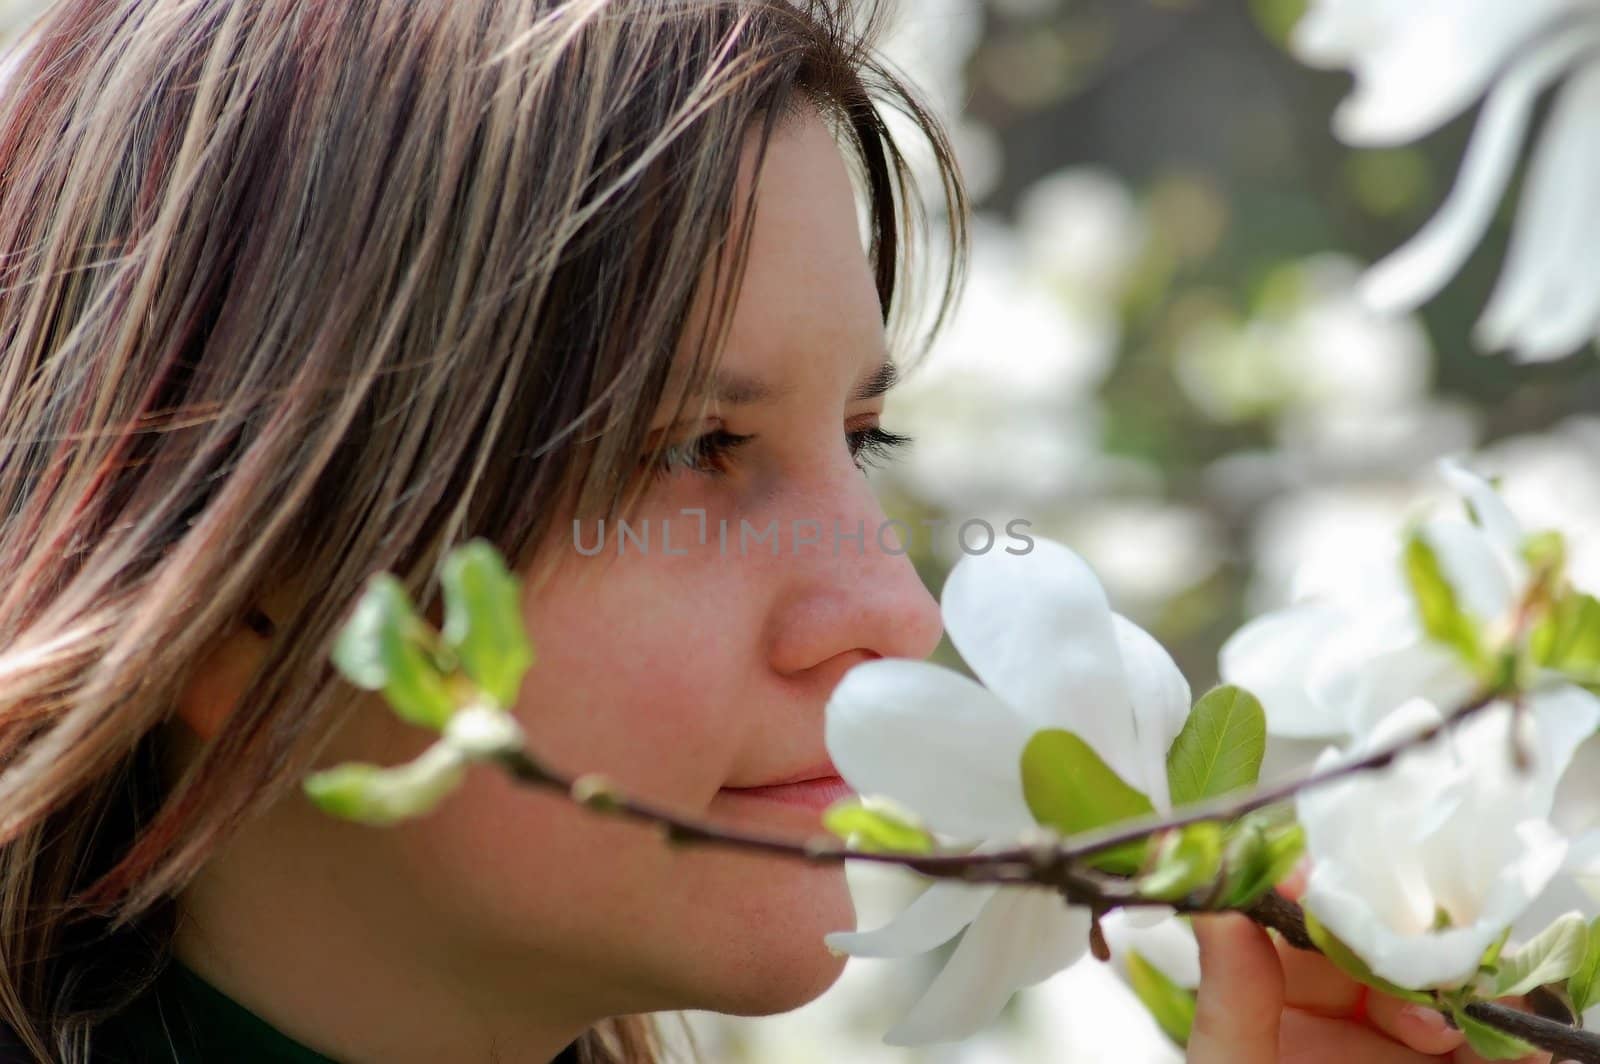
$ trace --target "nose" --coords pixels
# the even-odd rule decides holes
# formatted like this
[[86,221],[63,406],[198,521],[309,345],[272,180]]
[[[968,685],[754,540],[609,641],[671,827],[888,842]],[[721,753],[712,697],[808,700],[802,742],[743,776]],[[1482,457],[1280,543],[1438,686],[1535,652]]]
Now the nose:
[[913,531],[902,523],[890,523],[865,478],[852,464],[825,491],[812,496],[811,514],[796,518],[796,527],[819,542],[802,546],[792,558],[769,649],[772,667],[781,674],[792,675],[814,670],[842,675],[849,666],[874,657],[926,658],[936,648],[943,630],[937,602],[924,584],[909,557]]

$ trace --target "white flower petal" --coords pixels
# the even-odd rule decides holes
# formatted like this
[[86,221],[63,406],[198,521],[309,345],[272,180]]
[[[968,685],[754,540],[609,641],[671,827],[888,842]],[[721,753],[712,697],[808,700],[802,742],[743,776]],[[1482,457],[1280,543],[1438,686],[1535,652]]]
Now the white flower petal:
[[1058,727],[1076,732],[1120,775],[1136,774],[1139,762],[1137,738],[1111,613],[1105,592],[1088,565],[1065,545],[1038,538],[1032,551],[1022,556],[998,551],[964,557],[949,574],[941,597],[948,636],[969,666],[995,695],[1015,708],[1037,728]]
[[1191,705],[1190,686],[1170,655],[1151,635],[1123,616],[1114,614],[1114,623],[1133,711],[1142,762],[1139,777],[1127,781],[1147,794],[1158,811],[1165,812],[1171,808],[1166,769],[1167,751],[1187,720]]
[[[1389,840],[1393,845],[1380,845],[1379,823],[1417,825],[1438,809],[1441,792],[1452,780],[1425,750],[1413,750],[1383,770],[1371,771],[1298,794],[1296,801],[1297,818],[1304,829],[1314,877],[1330,895],[1347,893],[1358,887],[1363,904],[1388,926],[1424,929],[1431,921],[1434,909],[1424,881],[1419,855],[1407,840]],[[1339,763],[1387,747],[1440,722],[1439,711],[1423,699],[1407,701],[1375,724],[1373,730],[1343,753],[1331,748],[1316,761],[1316,771],[1325,771]]]
[[1448,987],[1462,984],[1475,973],[1482,955],[1510,923],[1482,923],[1416,936],[1385,935],[1377,953],[1369,963],[1374,973],[1399,985],[1411,988]]
[[1589,209],[1590,179],[1600,158],[1600,146],[1593,135],[1594,108],[1600,100],[1600,77],[1592,53],[1600,39],[1591,39],[1587,66],[1580,69],[1562,90],[1528,168],[1512,238],[1501,275],[1476,327],[1475,341],[1491,351],[1511,347],[1555,358],[1570,352],[1575,345],[1549,350],[1553,340],[1572,332],[1574,317],[1581,328],[1593,315],[1584,309],[1592,305],[1596,285],[1592,269],[1593,223],[1597,212]]
[[1359,289],[1364,303],[1386,313],[1412,310],[1436,294],[1458,270],[1486,233],[1515,167],[1521,145],[1540,93],[1588,48],[1593,47],[1595,34],[1587,31],[1581,38],[1577,33],[1548,43],[1511,69],[1491,92],[1481,113],[1455,183],[1443,206],[1416,236],[1373,267],[1363,278]]
[[[1571,793],[1565,789],[1567,778],[1584,776],[1585,768],[1577,763],[1579,752],[1595,747],[1592,739],[1600,725],[1600,697],[1576,685],[1564,684],[1553,688],[1536,692],[1527,698],[1528,710],[1536,726],[1539,745],[1532,772],[1525,774],[1539,781],[1534,797],[1536,811],[1543,815],[1558,803],[1558,795]],[[1589,787],[1594,788],[1598,777],[1588,776]],[[1571,815],[1575,810],[1568,804],[1563,815]]]
[[1295,56],[1308,65],[1324,67],[1347,66],[1357,57],[1379,46],[1395,32],[1395,23],[1401,17],[1390,0],[1317,0],[1294,26],[1289,43]]
[[832,932],[823,937],[829,947],[860,957],[897,958],[913,956],[930,951],[948,941],[975,919],[986,903],[995,895],[999,888],[993,885],[970,884],[954,880],[938,880],[925,890],[888,924],[870,931]]
[[1481,903],[1481,920],[1498,932],[1513,924],[1554,881],[1567,857],[1568,847],[1566,840],[1546,821],[1534,819],[1516,825],[1513,848],[1504,861],[1497,877]]
[[1509,569],[1520,555],[1525,537],[1521,524],[1500,495],[1488,480],[1468,468],[1458,460],[1446,458],[1438,463],[1442,474],[1449,484],[1469,502],[1484,533]]
[[1022,750],[1033,728],[971,679],[930,663],[880,658],[851,668],[835,689],[826,710],[825,742],[842,777],[859,793],[883,795],[908,807],[935,830],[971,839],[1015,833],[1036,825],[1023,797],[1019,764]]
[[1394,926],[1370,902],[1366,885],[1332,867],[1314,865],[1302,903],[1331,931],[1368,964],[1377,975],[1405,987],[1416,988],[1457,985],[1475,973],[1481,954],[1509,923],[1480,922],[1439,932],[1427,930],[1427,924]]
[[1423,523],[1420,531],[1437,556],[1444,576],[1455,592],[1459,604],[1480,621],[1493,622],[1505,617],[1514,605],[1517,592],[1499,554],[1482,530],[1466,521],[1439,519]]
[[884,1037],[887,1044],[909,1046],[967,1038],[993,1021],[1017,988],[1030,985],[1072,963],[1087,950],[1088,915],[1085,910],[1067,906],[1059,896],[1044,890],[1014,889],[997,893],[968,929],[949,960],[905,1018]]
[[[1353,5],[1365,20],[1364,39],[1350,42],[1357,47],[1348,50],[1357,85],[1335,115],[1335,132],[1348,143],[1371,146],[1409,142],[1440,127],[1477,99],[1520,50],[1563,16],[1586,10],[1585,0],[1411,0],[1401,8],[1392,2],[1381,21],[1371,21],[1374,5],[1367,0]],[[1318,10],[1350,7],[1350,0],[1325,0]]]
[[1451,706],[1470,695],[1479,685],[1451,649],[1424,638],[1408,593],[1403,597],[1371,604],[1364,612],[1350,615],[1342,626],[1326,637],[1317,656],[1306,659],[1303,679],[1310,697],[1332,719],[1342,719],[1349,734],[1364,735],[1399,705],[1419,696],[1437,706]]
[[1575,750],[1555,793],[1551,818],[1554,825],[1570,838],[1581,839],[1593,836],[1596,845],[1600,845],[1600,786],[1596,785],[1600,778],[1600,736],[1590,734]]
[[[1534,251],[1530,268],[1543,271],[1538,300],[1520,326],[1506,323],[1499,335],[1479,330],[1491,349],[1510,345],[1520,361],[1545,361],[1564,357],[1593,337],[1600,314],[1600,283],[1596,279],[1595,247],[1600,244],[1600,209],[1596,209],[1591,192],[1591,176],[1600,169],[1600,139],[1593,135],[1594,116],[1600,108],[1600,64],[1592,60],[1570,80],[1544,129],[1539,162],[1548,164],[1537,180],[1531,171],[1523,191],[1524,203],[1541,199],[1558,219],[1553,242],[1540,243],[1540,237],[1530,232],[1528,242]],[[1508,256],[1505,272],[1508,276],[1512,267]]]
[[1345,734],[1347,724],[1343,714],[1331,711],[1312,697],[1305,682],[1305,671],[1333,630],[1345,620],[1344,612],[1322,602],[1307,602],[1270,613],[1246,623],[1225,642],[1219,654],[1220,679],[1250,691],[1262,702],[1271,734],[1293,738],[1329,738]]
[[1563,866],[1563,875],[1556,882],[1570,882],[1586,893],[1594,901],[1600,901],[1600,833],[1591,832],[1571,842]]
[[1171,906],[1163,905],[1141,906],[1116,910],[1127,927],[1141,930],[1158,926],[1174,916],[1175,911]]
[[[1537,765],[1529,778],[1518,772],[1510,759],[1510,706],[1503,703],[1486,709],[1437,738],[1400,756],[1393,765],[1299,795],[1296,812],[1306,831],[1312,870],[1304,900],[1308,908],[1381,976],[1408,987],[1452,986],[1473,975],[1482,950],[1542,893],[1562,866],[1566,844],[1535,812],[1543,785]],[[1419,698],[1397,709],[1343,757],[1352,757],[1385,747],[1442,719],[1435,708]],[[1574,745],[1571,736],[1554,727],[1548,739],[1554,752]],[[1433,914],[1442,909],[1456,926],[1435,932]],[[1405,826],[1404,834],[1379,836],[1385,823]],[[1331,751],[1318,762],[1322,769],[1342,759]]]
[[[1550,690],[1531,697],[1527,714],[1518,718],[1509,703],[1497,703],[1447,731],[1432,752],[1440,774],[1457,773],[1455,809],[1432,825],[1414,842],[1436,899],[1459,923],[1484,916],[1500,883],[1550,831],[1544,824],[1554,800],[1555,789],[1577,746],[1593,732],[1596,721],[1593,697],[1574,688]],[[1512,722],[1520,724],[1520,742],[1531,754],[1532,764],[1525,770],[1513,760]]]

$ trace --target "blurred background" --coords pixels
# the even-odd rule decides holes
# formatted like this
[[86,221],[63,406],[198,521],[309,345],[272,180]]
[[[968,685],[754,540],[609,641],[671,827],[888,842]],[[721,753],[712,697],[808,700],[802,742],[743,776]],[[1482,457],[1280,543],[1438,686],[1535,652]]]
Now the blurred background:
[[[920,439],[905,460],[873,473],[891,516],[911,523],[914,560],[935,592],[960,554],[955,526],[978,517],[1000,530],[1015,517],[1079,550],[1099,573],[1114,604],[1169,647],[1197,694],[1215,682],[1218,646],[1246,617],[1288,602],[1293,580],[1322,585],[1373,561],[1417,509],[1440,497],[1433,460],[1460,453],[1494,476],[1528,526],[1589,531],[1575,543],[1574,575],[1600,584],[1600,358],[1589,348],[1560,362],[1525,367],[1471,350],[1468,333],[1498,268],[1511,206],[1470,266],[1418,316],[1382,319],[1363,311],[1350,289],[1363,267],[1404,241],[1435,209],[1450,184],[1473,113],[1413,149],[1353,151],[1332,138],[1328,119],[1349,78],[1302,68],[1283,47],[1305,0],[901,0],[886,55],[922,89],[952,131],[977,210],[971,277],[953,324],[891,399],[885,425]],[[1091,958],[1016,997],[995,1028],[964,1043],[909,1051],[879,1041],[942,963],[942,952],[916,962],[852,960],[838,986],[812,1005],[782,1017],[743,1021],[697,1014],[688,1018],[706,1061],[985,1064],[989,1062],[1176,1062],[1182,1059],[1117,973]],[[912,877],[852,868],[863,928],[885,923],[921,886]],[[1192,944],[1151,942],[1146,950],[1177,982],[1193,982]],[[44,4],[39,0],[0,0],[0,33],[13,30]],[[1268,776],[1302,761],[1307,750],[1270,749]]]

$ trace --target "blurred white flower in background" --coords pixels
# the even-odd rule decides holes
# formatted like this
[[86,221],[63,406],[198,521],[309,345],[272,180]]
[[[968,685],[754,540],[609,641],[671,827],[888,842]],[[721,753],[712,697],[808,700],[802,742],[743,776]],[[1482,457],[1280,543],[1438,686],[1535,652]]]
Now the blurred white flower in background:
[[1099,413],[1092,396],[1110,370],[1118,338],[1117,323],[1104,307],[1073,307],[1035,274],[1024,271],[1017,237],[1000,223],[980,215],[974,221],[970,278],[950,326],[887,399],[885,422],[917,439],[917,446],[887,472],[920,499],[953,508],[1041,505],[1071,495],[1094,476],[1100,451]]
[[1088,561],[1120,608],[1135,618],[1152,617],[1165,602],[1211,576],[1224,559],[1223,535],[1212,516],[1197,507],[1164,501],[1158,497],[1110,497],[1088,501],[1059,515],[1050,515],[1036,522],[1030,533],[1069,541]]
[[[1251,539],[1254,574],[1246,603],[1252,615],[1281,607],[1302,596],[1357,587],[1371,570],[1391,556],[1408,520],[1435,506],[1450,505],[1453,497],[1432,473],[1418,475],[1409,470],[1389,478],[1311,485],[1279,493],[1256,513]],[[1510,437],[1471,455],[1471,467],[1495,482],[1495,490],[1527,530],[1559,530],[1566,538],[1569,576],[1578,587],[1600,592],[1600,417],[1573,417],[1545,432]],[[1262,472],[1240,469],[1239,478],[1264,479]],[[1233,471],[1219,470],[1215,479],[1233,478]]]
[[[1223,681],[1245,687],[1261,699],[1271,733],[1297,738],[1366,734],[1404,702],[1419,696],[1445,712],[1471,695],[1481,684],[1457,652],[1426,635],[1402,562],[1403,537],[1395,534],[1366,567],[1342,573],[1336,585],[1313,568],[1295,591],[1293,604],[1247,622],[1223,645],[1218,660]],[[1480,524],[1458,516],[1433,518],[1417,526],[1466,612],[1488,630],[1506,621],[1523,594],[1530,572],[1521,554],[1525,530],[1488,482],[1453,462],[1441,465],[1447,481],[1471,506]],[[1536,710],[1545,699],[1564,706],[1575,690],[1581,705],[1600,701],[1566,683],[1530,695],[1526,703]]]
[[1559,530],[1566,537],[1568,574],[1575,585],[1600,594],[1600,416],[1570,417],[1547,432],[1507,438],[1483,450],[1475,463],[1486,475],[1496,478],[1498,491],[1527,528]]
[[1253,574],[1246,598],[1246,610],[1253,615],[1284,607],[1309,594],[1358,586],[1375,565],[1384,564],[1392,556],[1407,519],[1419,506],[1419,489],[1409,478],[1314,485],[1276,495],[1257,512],[1250,537]]
[[1066,299],[1091,312],[1113,313],[1150,239],[1148,223],[1125,182],[1099,167],[1085,166],[1065,169],[1031,184],[1018,203],[1016,223],[1029,264]]
[[1600,245],[1600,202],[1594,194],[1593,176],[1600,165],[1600,4],[1590,0],[1317,0],[1292,33],[1292,46],[1300,58],[1311,65],[1352,69],[1356,88],[1334,116],[1337,135],[1353,145],[1374,147],[1404,143],[1430,133],[1486,95],[1454,188],[1437,214],[1410,242],[1374,267],[1363,282],[1363,295],[1375,308],[1411,310],[1437,293],[1481,242],[1510,183],[1541,93],[1565,77],[1529,166],[1508,255],[1492,297],[1478,321],[1475,340],[1485,350],[1509,349],[1522,362],[1560,358],[1592,339],[1600,328],[1600,278],[1595,271],[1594,249]]
[[1282,450],[1278,460],[1295,464],[1296,480],[1308,474],[1406,468],[1469,446],[1477,436],[1473,418],[1461,407],[1432,397],[1433,351],[1425,330],[1415,317],[1378,314],[1362,303],[1357,293],[1361,264],[1343,255],[1323,254],[1280,267],[1268,283],[1268,294],[1254,315],[1240,322],[1219,314],[1188,332],[1176,354],[1175,373],[1189,399],[1222,424],[1269,415]]

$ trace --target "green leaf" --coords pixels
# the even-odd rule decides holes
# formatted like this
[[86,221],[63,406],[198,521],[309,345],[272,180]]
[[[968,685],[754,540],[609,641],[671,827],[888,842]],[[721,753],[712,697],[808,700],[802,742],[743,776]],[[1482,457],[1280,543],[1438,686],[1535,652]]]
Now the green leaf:
[[1586,927],[1584,958],[1566,986],[1575,1012],[1580,1015],[1600,999],[1600,918],[1597,918]]
[[1180,986],[1135,951],[1129,949],[1124,956],[1130,986],[1165,1034],[1180,1047],[1186,1047],[1194,1021],[1196,997],[1194,992]]
[[1566,567],[1567,548],[1564,535],[1556,530],[1544,530],[1527,536],[1522,546],[1522,556],[1531,568],[1537,570],[1542,569],[1556,573],[1562,573]]
[[1479,963],[1479,971],[1494,972],[1498,971],[1502,952],[1512,930],[1508,926],[1486,949]]
[[1213,883],[1221,867],[1223,850],[1223,830],[1220,824],[1208,821],[1189,825],[1165,835],[1157,852],[1153,870],[1139,878],[1139,892],[1146,897],[1164,901],[1172,901],[1182,898],[1199,887]]
[[1555,602],[1551,609],[1530,634],[1529,647],[1536,663],[1557,670],[1585,674],[1600,667],[1600,599],[1586,593],[1568,592]]
[[1291,872],[1304,852],[1305,840],[1303,828],[1292,820],[1250,814],[1229,828],[1224,849],[1224,881],[1219,906],[1225,908],[1247,908]]
[[349,619],[336,638],[332,654],[333,665],[353,684],[365,690],[381,691],[396,713],[408,722],[437,730],[443,726],[457,706],[445,677],[424,644],[429,628],[418,615],[403,584],[389,573],[373,575]]
[[1537,986],[1563,981],[1578,971],[1584,960],[1588,941],[1588,930],[1581,912],[1567,912],[1522,946],[1510,957],[1501,959],[1496,978],[1494,997],[1522,995]]
[[524,675],[535,659],[522,616],[520,582],[506,566],[499,552],[485,539],[475,539],[451,552],[443,564],[441,576],[445,602],[444,640],[457,654],[463,670],[498,707],[507,708],[514,703]]
[[390,768],[364,763],[346,763],[307,776],[301,785],[307,796],[324,811],[339,817],[373,825],[384,826],[429,812],[464,779],[466,761],[462,754],[448,743],[440,742],[434,744],[412,761]]
[[848,842],[849,846],[869,852],[905,852],[922,854],[931,853],[935,847],[932,835],[908,816],[890,808],[880,800],[856,797],[843,799],[829,806],[823,815],[824,828]]
[[1404,551],[1404,570],[1416,603],[1424,631],[1430,638],[1453,648],[1476,668],[1482,663],[1484,655],[1476,622],[1461,607],[1454,588],[1445,576],[1437,555],[1421,530],[1414,530],[1409,537]]
[[1255,785],[1265,751],[1266,723],[1263,708],[1254,695],[1236,686],[1224,685],[1207,692],[1194,706],[1167,754],[1167,773],[1173,806],[1179,806]]
[[1419,1004],[1432,1005],[1435,1001],[1429,994],[1401,987],[1375,975],[1364,961],[1330,931],[1317,920],[1309,908],[1304,908],[1303,915],[1308,935],[1330,962],[1358,981],[1396,997]]
[[[1020,761],[1025,799],[1036,821],[1069,836],[1155,812],[1149,798],[1120,778],[1080,736],[1063,729],[1045,729],[1035,733],[1025,747]],[[1097,867],[1127,875],[1137,872],[1143,860],[1145,842],[1138,841],[1097,854],[1092,861]]]
[[1532,1054],[1536,1050],[1530,1044],[1475,1019],[1460,1009],[1454,1009],[1452,1015],[1457,1025],[1463,1032],[1471,1049],[1485,1060],[1515,1060]]

